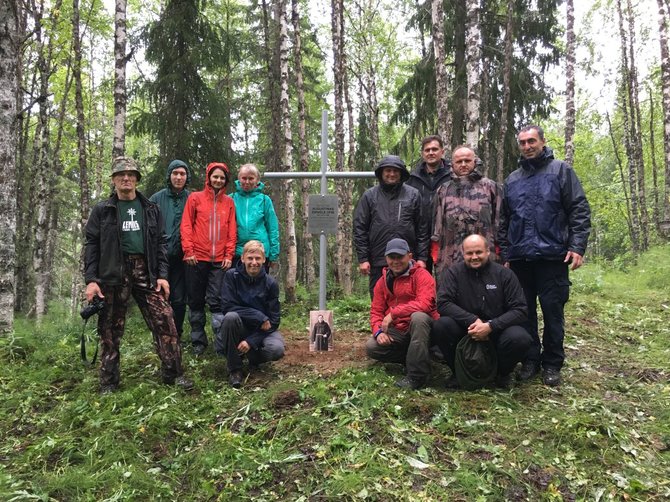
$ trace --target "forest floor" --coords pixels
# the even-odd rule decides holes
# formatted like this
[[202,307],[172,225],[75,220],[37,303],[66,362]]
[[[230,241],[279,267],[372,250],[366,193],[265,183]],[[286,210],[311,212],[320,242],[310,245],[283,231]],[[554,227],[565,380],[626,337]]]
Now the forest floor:
[[82,366],[78,353],[79,322],[55,311],[41,328],[20,319],[15,334],[0,339],[0,431],[0,500],[234,500],[454,500],[458,501],[663,500],[670,499],[670,271],[665,247],[625,273],[606,272],[590,263],[573,275],[572,297],[567,307],[564,382],[559,388],[544,387],[538,379],[507,391],[448,392],[442,385],[449,370],[434,361],[431,385],[420,391],[402,391],[393,384],[402,374],[401,366],[376,364],[365,359],[363,343],[368,335],[366,298],[331,301],[335,316],[334,351],[309,353],[305,319],[311,302],[285,310],[283,329],[287,344],[286,358],[250,375],[240,391],[227,386],[224,361],[210,351],[198,359],[185,350],[184,366],[198,387],[190,394],[159,384],[159,361],[152,351],[150,337],[136,309],[131,313],[122,347],[122,387],[115,395],[98,395],[96,371]]

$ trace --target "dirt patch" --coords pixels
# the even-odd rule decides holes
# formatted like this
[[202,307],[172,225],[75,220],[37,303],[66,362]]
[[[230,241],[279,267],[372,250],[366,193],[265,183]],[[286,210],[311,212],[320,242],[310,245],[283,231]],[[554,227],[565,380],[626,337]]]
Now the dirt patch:
[[361,367],[369,364],[365,352],[364,346],[367,335],[359,332],[339,330],[334,334],[333,350],[328,351],[310,352],[307,333],[286,332],[282,331],[285,341],[286,350],[284,358],[274,364],[279,371],[291,373],[302,373],[306,367],[317,371],[321,374],[332,374],[345,367]]
[[292,389],[276,394],[272,399],[271,405],[275,410],[286,409],[291,408],[297,404],[300,403],[301,399],[299,394],[297,390]]

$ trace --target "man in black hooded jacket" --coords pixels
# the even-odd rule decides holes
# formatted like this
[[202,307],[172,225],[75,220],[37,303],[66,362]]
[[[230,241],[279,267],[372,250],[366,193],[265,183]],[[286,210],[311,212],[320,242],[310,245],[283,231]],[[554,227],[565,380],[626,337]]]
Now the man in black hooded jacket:
[[418,190],[405,184],[409,177],[406,165],[397,155],[387,155],[377,165],[374,172],[380,184],[367,190],[358,202],[354,215],[354,239],[360,272],[365,275],[369,275],[369,291],[372,298],[375,284],[382,274],[382,269],[386,266],[385,255],[386,244],[393,238],[400,238],[407,241],[417,265],[425,268],[429,247],[429,231],[427,221],[422,212],[421,197]]

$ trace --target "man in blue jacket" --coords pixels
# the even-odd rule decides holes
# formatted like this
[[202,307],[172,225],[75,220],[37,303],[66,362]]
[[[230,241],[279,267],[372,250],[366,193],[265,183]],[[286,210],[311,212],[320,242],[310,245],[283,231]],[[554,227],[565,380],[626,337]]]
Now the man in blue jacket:
[[190,192],[186,188],[190,180],[190,172],[186,163],[175,158],[168,166],[166,177],[167,188],[163,189],[151,196],[150,200],[158,205],[165,224],[165,231],[167,235],[168,279],[170,286],[170,294],[169,301],[173,311],[176,330],[181,340],[186,309],[186,294],[185,271],[181,241],[180,226],[187,198]]
[[281,359],[284,354],[284,341],[278,329],[280,322],[280,308],[278,283],[264,270],[265,252],[262,242],[251,240],[245,244],[240,262],[236,267],[228,270],[224,277],[221,295],[221,304],[224,317],[220,330],[215,334],[215,348],[217,353],[227,358],[230,385],[236,389],[242,386],[242,357],[247,356],[250,368],[256,367],[262,363]]
[[[527,380],[535,376],[542,366],[544,385],[556,386],[561,383],[560,371],[564,362],[564,306],[569,297],[569,269],[575,270],[582,265],[591,226],[589,205],[582,187],[572,167],[565,162],[555,159],[552,150],[546,146],[543,129],[535,124],[521,128],[517,138],[521,156],[518,168],[505,180],[503,205],[498,238],[503,260],[517,275],[524,291],[528,307],[528,328],[534,343],[518,376],[519,380]],[[542,311],[544,322],[542,346],[539,339],[536,301],[538,297]]]

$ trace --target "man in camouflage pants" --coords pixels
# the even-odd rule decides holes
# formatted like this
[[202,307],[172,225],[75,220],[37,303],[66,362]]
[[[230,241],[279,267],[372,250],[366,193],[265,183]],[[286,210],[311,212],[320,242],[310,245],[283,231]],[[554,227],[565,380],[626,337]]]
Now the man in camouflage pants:
[[488,241],[492,259],[495,255],[496,234],[499,223],[503,196],[497,183],[490,179],[482,176],[477,167],[479,160],[472,148],[462,145],[455,149],[452,156],[452,178],[440,186],[435,196],[434,204],[433,225],[431,240],[431,255],[435,263],[438,276],[454,263],[463,261],[462,250],[462,241],[470,235],[479,234]]
[[123,335],[128,301],[132,295],[141,311],[147,325],[152,332],[156,350],[162,362],[162,383],[178,386],[186,390],[193,389],[193,382],[183,376],[180,346],[171,308],[167,300],[169,296],[167,246],[163,223],[158,206],[150,201],[135,188],[141,177],[137,163],[131,158],[117,157],[112,164],[112,180],[115,190],[110,198],[97,204],[92,210],[86,225],[85,264],[86,299],[91,302],[96,296],[104,300],[105,306],[98,317],[98,330],[101,346],[100,393],[111,393],[118,389],[120,378],[120,342]]

